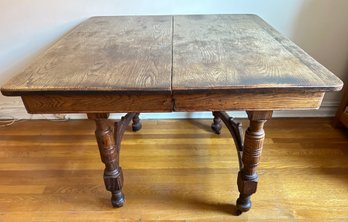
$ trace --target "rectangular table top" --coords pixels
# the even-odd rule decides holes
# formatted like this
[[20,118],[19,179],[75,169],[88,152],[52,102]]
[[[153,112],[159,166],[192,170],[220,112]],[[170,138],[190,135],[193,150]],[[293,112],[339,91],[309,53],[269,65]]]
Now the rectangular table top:
[[83,22],[65,35],[53,45],[31,65],[1,88],[3,95],[14,96],[40,94],[97,94],[101,93],[122,94],[163,94],[239,92],[244,91],[256,92],[331,91],[341,89],[343,84],[336,76],[317,62],[296,45],[276,31],[256,15],[183,15],[179,16],[127,16],[93,17]]

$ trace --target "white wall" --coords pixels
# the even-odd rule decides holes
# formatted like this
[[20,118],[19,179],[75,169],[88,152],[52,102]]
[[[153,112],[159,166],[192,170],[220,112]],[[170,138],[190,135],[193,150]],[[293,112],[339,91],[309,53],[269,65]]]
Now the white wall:
[[[320,62],[344,80],[348,81],[348,12],[348,0],[264,0],[260,1],[252,0],[141,0],[62,0],[58,1],[36,0],[22,0],[16,1],[0,0],[0,85],[27,66],[34,58],[65,33],[80,22],[91,16],[100,15],[123,15],[178,14],[247,13],[254,13],[259,15],[283,34],[294,41]],[[22,102],[17,98],[0,96],[0,118],[12,113],[24,117]],[[325,98],[323,105],[327,108],[316,113],[312,112],[306,115],[332,115],[341,95],[337,93],[332,93]],[[278,115],[289,115],[285,113]]]

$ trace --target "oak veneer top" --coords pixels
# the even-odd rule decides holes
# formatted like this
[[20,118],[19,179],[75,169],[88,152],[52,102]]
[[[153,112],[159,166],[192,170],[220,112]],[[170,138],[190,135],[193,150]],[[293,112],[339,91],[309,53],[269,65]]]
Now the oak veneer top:
[[342,89],[342,82],[337,77],[317,62],[292,42],[281,35],[259,17],[255,15],[190,15],[188,16],[176,16],[174,20],[173,52],[173,74],[172,91],[177,92],[200,91],[204,92],[221,91],[241,91],[249,90],[255,92],[284,90],[289,91],[302,90],[325,91]]
[[64,94],[89,93],[114,93],[118,94],[145,93],[166,93],[219,92],[224,91],[228,92],[249,91],[258,92],[273,91],[323,91],[338,90],[342,88],[342,82],[333,74],[313,59],[291,41],[285,38],[256,15],[190,15],[188,16],[131,16],[109,17],[93,17],[80,24],[54,44],[26,70],[8,82],[1,90],[4,95],[14,96],[18,95],[51,93]]
[[1,89],[5,95],[20,95],[39,92],[64,93],[109,92],[119,93],[150,92],[171,93],[172,33],[172,16],[121,16],[119,17],[93,17],[83,22],[65,35],[48,49],[45,53],[23,72],[11,80]]

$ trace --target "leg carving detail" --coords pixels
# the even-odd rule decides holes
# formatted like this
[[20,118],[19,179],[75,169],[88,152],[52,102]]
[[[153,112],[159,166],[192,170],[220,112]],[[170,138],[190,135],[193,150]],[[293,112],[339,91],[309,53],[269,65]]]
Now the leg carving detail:
[[134,132],[139,131],[142,127],[142,123],[141,125],[140,119],[139,117],[140,113],[136,113],[133,118],[132,129]]
[[135,115],[135,113],[129,113],[124,117],[120,121],[115,123],[114,131],[107,121],[109,114],[88,114],[88,119],[94,119],[96,123],[96,129],[95,133],[99,149],[102,162],[105,164],[104,177],[104,181],[106,189],[112,193],[111,202],[114,207],[119,207],[123,206],[125,200],[124,195],[122,191],[123,183],[123,174],[122,169],[119,165],[119,157],[121,140],[124,133],[129,123]]
[[215,134],[220,134],[221,132],[222,125],[221,124],[221,120],[218,115],[215,114],[218,112],[212,112],[212,113],[214,117],[213,122],[211,126],[211,127]]
[[239,198],[237,200],[237,209],[241,212],[245,212],[249,210],[251,206],[250,196],[257,191],[258,176],[256,170],[256,169],[259,164],[264,142],[265,135],[263,127],[265,122],[272,117],[272,111],[252,111],[247,112],[250,123],[249,127],[246,131],[245,136],[244,146],[242,160],[243,164],[241,169],[238,175],[238,179],[237,183],[240,194]]
[[237,149],[238,158],[239,162],[239,168],[241,169],[243,166],[242,159],[244,142],[243,141],[243,131],[242,124],[238,122],[237,122],[225,112],[221,111],[214,111],[213,113],[214,117],[218,118],[221,121],[222,120],[228,129],[233,139]]

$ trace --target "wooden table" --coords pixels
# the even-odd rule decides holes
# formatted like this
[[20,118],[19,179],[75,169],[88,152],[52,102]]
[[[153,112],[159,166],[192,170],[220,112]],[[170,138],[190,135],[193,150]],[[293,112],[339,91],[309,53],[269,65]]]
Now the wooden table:
[[[119,154],[122,135],[131,120],[134,132],[140,129],[139,112],[203,111],[213,111],[214,119],[212,127],[215,132],[220,133],[221,121],[227,126],[236,145],[240,162],[240,170],[237,183],[240,195],[237,201],[237,208],[243,213],[251,208],[250,196],[256,192],[258,177],[256,170],[259,163],[265,135],[263,128],[265,122],[271,118],[273,110],[318,109],[326,92],[340,90],[343,84],[337,77],[317,62],[292,42],[284,37],[257,16],[253,15],[189,15],[187,16],[92,17],[76,27],[54,44],[23,72],[8,82],[1,90],[5,96],[21,96],[27,111],[32,114],[47,113],[87,113],[89,119],[94,119],[96,123],[96,136],[102,161],[105,165],[104,178],[106,189],[112,193],[112,206],[119,207],[124,204],[122,169],[119,165]],[[242,126],[227,115],[226,110],[243,110],[247,112],[250,124],[243,138]],[[115,112],[128,112],[112,129],[107,123],[108,114]]]

